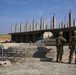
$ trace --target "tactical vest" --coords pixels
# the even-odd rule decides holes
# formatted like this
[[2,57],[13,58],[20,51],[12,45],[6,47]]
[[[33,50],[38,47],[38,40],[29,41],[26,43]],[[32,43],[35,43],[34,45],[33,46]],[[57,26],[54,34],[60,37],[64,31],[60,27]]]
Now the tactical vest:
[[56,45],[61,45],[62,43],[60,35],[59,37],[57,37],[56,41]]
[[76,36],[74,36],[71,41],[72,48],[75,48],[76,50]]

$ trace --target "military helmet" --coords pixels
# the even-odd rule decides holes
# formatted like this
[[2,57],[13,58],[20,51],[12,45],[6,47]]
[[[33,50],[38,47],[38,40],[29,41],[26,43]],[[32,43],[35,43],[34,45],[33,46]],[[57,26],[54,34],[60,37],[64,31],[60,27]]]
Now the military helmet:
[[73,34],[76,35],[76,31],[74,31]]
[[60,30],[59,35],[63,35],[63,32],[61,31]]

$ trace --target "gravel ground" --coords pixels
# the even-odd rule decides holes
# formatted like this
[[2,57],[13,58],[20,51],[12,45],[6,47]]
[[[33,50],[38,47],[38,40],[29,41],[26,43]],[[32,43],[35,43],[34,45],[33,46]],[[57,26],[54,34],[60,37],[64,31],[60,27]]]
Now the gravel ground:
[[74,64],[61,63],[49,62],[35,62],[29,61],[31,62],[25,62],[15,65],[11,67],[0,67],[0,75],[76,75],[76,65]]
[[[17,65],[10,66],[6,67],[8,66],[0,66],[0,75],[76,75],[76,63],[75,65],[73,60],[72,64],[67,64],[68,60],[69,52],[69,50],[67,46],[65,47],[64,48],[64,52],[63,59],[64,63],[56,63],[55,60],[57,59],[55,59],[52,61],[43,61],[45,62],[41,61],[35,61],[29,60],[31,61],[25,61],[21,63],[15,64]],[[56,52],[56,48],[54,47],[53,46],[53,50]],[[56,57],[56,53],[55,54]],[[49,54],[48,55],[49,57]]]

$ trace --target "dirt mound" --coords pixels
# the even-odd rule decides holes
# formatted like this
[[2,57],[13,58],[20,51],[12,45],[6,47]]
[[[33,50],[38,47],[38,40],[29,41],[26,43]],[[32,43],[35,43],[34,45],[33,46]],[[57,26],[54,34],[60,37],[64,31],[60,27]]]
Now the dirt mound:
[[8,39],[8,41],[11,40],[11,35],[5,34],[0,34],[0,42],[6,42]]

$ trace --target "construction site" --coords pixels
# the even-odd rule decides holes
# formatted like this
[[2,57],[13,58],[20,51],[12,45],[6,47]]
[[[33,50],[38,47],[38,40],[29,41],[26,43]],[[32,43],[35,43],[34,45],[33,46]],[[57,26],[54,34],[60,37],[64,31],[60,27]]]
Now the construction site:
[[[31,44],[27,43],[29,44],[23,43],[5,43],[1,45],[0,44],[0,49],[1,47],[0,52],[1,50],[0,54],[1,52],[0,57],[1,55],[0,60],[0,75],[11,75],[9,74],[14,75],[52,75],[50,74],[55,75],[74,75],[76,74],[75,70],[76,72],[76,65],[74,63],[75,60],[73,58],[72,64],[68,64],[69,58],[69,53],[70,51],[68,46],[64,46],[64,52],[63,59],[63,63],[57,63],[56,60],[56,46],[45,46],[45,45],[41,43],[37,44]],[[72,57],[75,58],[75,57],[76,56]]]
[[[71,65],[69,64],[67,64],[69,60],[69,53],[70,51],[69,46],[69,42],[73,34],[73,31],[76,30],[76,21],[74,20],[72,24],[72,12],[70,12],[69,15],[69,22],[66,26],[66,23],[60,23],[62,24],[58,27],[60,28],[56,28],[56,17],[54,14],[53,19],[51,22],[51,27],[49,30],[48,27],[43,20],[44,19],[40,19],[40,27],[38,30],[38,25],[33,20],[33,25],[30,25],[30,30],[28,30],[28,23],[26,22],[25,30],[22,29],[22,24],[20,24],[20,28],[18,32],[18,25],[15,26],[15,31],[14,32],[14,28],[12,25],[11,28],[11,33],[8,33],[12,36],[11,37],[12,42],[8,43],[9,42],[5,43],[0,43],[0,75],[67,75],[65,74],[70,75],[76,75],[76,65],[74,64],[74,60],[73,60]],[[58,35],[58,33],[61,31],[63,31],[64,35],[63,36],[67,39],[67,43],[65,44],[64,48],[63,63],[57,63],[56,60],[56,44],[52,45],[52,41],[51,44],[51,45],[46,46],[44,42],[38,42],[37,44],[36,40],[40,37],[49,38],[51,39],[51,37],[55,39]],[[43,36],[45,32],[47,33],[45,34],[47,35]],[[75,57],[76,56],[72,57],[75,58]],[[53,34],[50,34],[51,33]]]
[[68,44],[72,36],[74,30],[76,30],[76,26],[75,28],[76,24],[76,20],[74,20],[76,19],[72,20],[72,12],[70,11],[68,15],[68,23],[66,23],[66,19],[65,17],[64,21],[62,21],[58,26],[56,23],[56,16],[54,15],[52,19],[52,21],[50,21],[50,28],[41,17],[40,21],[40,25],[38,25],[35,21],[34,19],[31,25],[30,23],[30,28],[27,21],[25,26],[24,27],[21,23],[19,27],[16,23],[15,28],[12,24],[11,28],[11,32],[10,34],[11,36],[11,40],[17,43],[21,43],[21,42],[25,43],[29,43],[31,40],[32,43],[36,42],[36,41],[39,37],[43,37],[44,32],[52,32],[53,33],[53,37],[56,38],[57,37],[59,32],[62,31],[63,31],[64,35],[63,35],[67,40]]

